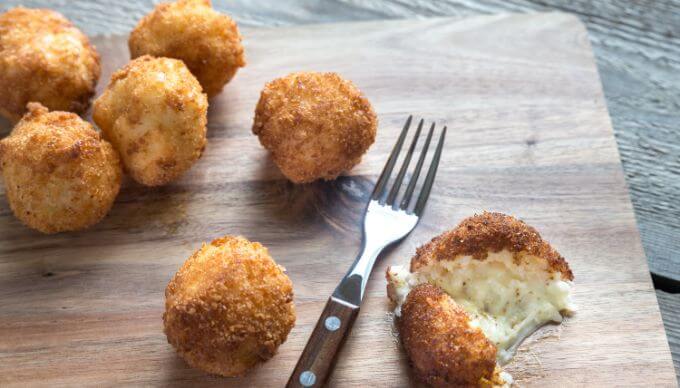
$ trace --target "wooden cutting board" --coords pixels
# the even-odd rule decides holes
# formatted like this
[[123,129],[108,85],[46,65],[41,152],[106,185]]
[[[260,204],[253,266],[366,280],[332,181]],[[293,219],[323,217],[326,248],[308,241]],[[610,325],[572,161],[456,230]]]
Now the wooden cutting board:
[[[362,210],[375,180],[408,113],[448,125],[449,133],[436,184],[425,217],[413,233],[379,260],[369,283],[362,311],[332,377],[332,386],[405,386],[414,383],[396,334],[385,293],[385,267],[408,261],[418,246],[472,214],[487,209],[516,215],[535,227],[568,259],[575,274],[577,314],[560,326],[547,326],[526,341],[507,369],[522,386],[676,385],[670,354],[627,191],[612,130],[585,28],[573,15],[553,14],[487,16],[463,20],[441,19],[340,24],[276,29],[243,29],[248,65],[210,105],[208,143],[204,157],[180,180],[164,188],[148,189],[127,180],[111,213],[97,227],[81,232],[45,236],[25,228],[12,216],[3,194],[0,198],[0,385],[145,385],[284,386],[326,300],[358,251]],[[202,242],[226,234],[240,234],[265,245],[293,279],[298,322],[277,356],[241,379],[223,379],[189,368],[166,342],[161,322],[165,286],[179,266]],[[339,180],[296,186],[285,180],[250,131],[254,107],[264,82],[297,70],[336,71],[356,83],[373,103],[380,119],[378,138],[360,165]],[[104,64],[100,93],[112,71],[128,62],[126,36],[94,38]]]

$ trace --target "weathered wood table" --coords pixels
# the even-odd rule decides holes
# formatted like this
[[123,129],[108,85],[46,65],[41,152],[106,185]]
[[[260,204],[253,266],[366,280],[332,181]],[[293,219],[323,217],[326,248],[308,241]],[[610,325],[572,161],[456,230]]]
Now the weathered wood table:
[[[500,1],[496,0],[396,1],[357,1],[347,0],[314,2],[306,0],[281,1],[214,0],[216,8],[231,15],[243,26],[273,26],[343,21],[444,16],[464,16],[488,13],[556,10],[575,13],[587,25],[601,76],[644,246],[657,287],[657,293],[677,369],[680,365],[680,296],[674,293],[680,289],[680,204],[677,197],[680,192],[680,132],[675,129],[680,118],[680,79],[677,75],[680,68],[680,1],[649,2],[603,0],[598,2],[554,0],[541,1],[523,0]],[[30,7],[48,7],[61,11],[89,35],[127,33],[153,6],[152,1],[122,0],[112,3],[104,0],[88,1],[52,2],[48,0],[12,1],[0,3],[1,11],[20,4]]]

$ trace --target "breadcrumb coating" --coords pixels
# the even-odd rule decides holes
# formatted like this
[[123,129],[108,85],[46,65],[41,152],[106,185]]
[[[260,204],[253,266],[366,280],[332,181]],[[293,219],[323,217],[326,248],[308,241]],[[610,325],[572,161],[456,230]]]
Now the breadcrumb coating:
[[415,287],[409,294],[402,308],[402,318],[398,321],[401,339],[417,378],[435,387],[468,387],[491,386],[496,379],[496,348],[485,336],[480,329],[471,326],[466,312],[439,287],[425,283]]
[[523,255],[531,255],[542,259],[547,262],[549,270],[554,273],[559,272],[563,280],[573,280],[573,274],[564,258],[547,242],[543,240],[538,232],[534,228],[515,218],[501,213],[485,212],[480,215],[475,215],[464,220],[455,228],[436,237],[428,243],[417,249],[415,256],[411,259],[411,272],[415,272],[424,267],[437,261],[448,260],[454,260],[463,256],[471,256],[477,260],[485,260],[489,252],[498,252],[505,249],[515,253],[514,260],[522,260]]
[[257,364],[271,358],[286,339],[295,322],[292,283],[281,266],[276,264],[265,247],[258,243],[249,241],[242,237],[224,236],[204,245],[187,260],[169,283],[165,291],[166,301],[163,321],[168,341],[191,366],[208,372],[225,376],[240,376]]
[[465,219],[457,227],[438,236],[418,249],[410,264],[410,270],[402,266],[389,267],[386,272],[388,297],[395,303],[396,322],[403,343],[418,378],[434,386],[506,386],[512,382],[511,376],[501,371],[498,365],[509,361],[520,342],[546,322],[561,322],[564,315],[574,310],[569,295],[573,274],[564,258],[542,239],[535,229],[516,218],[499,213],[485,212]]
[[150,56],[142,56],[132,61],[122,69],[114,73],[106,90],[94,103],[93,119],[120,154],[126,170],[137,182],[150,186],[164,185],[176,179],[191,167],[202,155],[206,142],[208,100],[198,82],[181,61],[168,58],[154,58]]
[[286,177],[294,183],[305,183],[320,179],[331,180],[359,163],[363,155],[375,140],[377,125],[377,117],[371,105],[364,95],[349,81],[343,79],[335,73],[298,72],[290,74],[285,77],[276,79],[265,85],[256,108],[252,132],[258,136],[261,143],[271,154],[274,161]]
[[39,102],[51,110],[69,111],[81,113],[86,111],[100,75],[100,58],[94,46],[90,44],[88,38],[68,20],[57,12],[45,9],[31,9],[16,7],[0,15],[0,114],[13,122],[18,121],[26,111],[26,105],[30,102]]
[[122,170],[120,159],[113,147],[88,123],[75,114],[66,112],[52,112],[38,103],[29,103],[28,112],[14,128],[9,136],[0,141],[0,161],[7,199],[12,210],[18,219],[28,226],[44,233],[52,233],[84,229],[100,221],[109,211],[120,189]]
[[209,0],[180,0],[173,3],[161,3],[141,20],[130,35],[128,43],[132,59],[144,55],[175,58],[183,61],[198,80],[210,98],[221,92],[223,86],[233,78],[239,68],[245,66],[244,48],[241,43],[241,37],[236,23],[228,16],[214,11]]

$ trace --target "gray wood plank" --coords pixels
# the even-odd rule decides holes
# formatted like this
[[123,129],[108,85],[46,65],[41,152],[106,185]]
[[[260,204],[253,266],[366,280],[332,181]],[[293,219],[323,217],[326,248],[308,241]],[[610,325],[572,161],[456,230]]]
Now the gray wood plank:
[[675,294],[667,293],[658,289],[656,292],[658,302],[660,306],[668,340],[670,345],[671,351],[676,372],[676,375],[680,375],[680,294]]
[[[680,201],[676,200],[680,192],[680,131],[674,130],[680,120],[680,77],[675,76],[680,72],[680,0],[652,1],[587,1],[548,0],[540,1],[518,0],[462,0],[428,1],[423,0],[315,1],[308,0],[282,1],[215,0],[215,7],[230,14],[243,26],[269,26],[364,20],[442,16],[465,16],[490,13],[560,10],[577,14],[587,25],[599,68],[643,242],[651,271],[680,281]],[[104,0],[49,1],[45,0],[16,1],[10,0],[0,5],[0,11],[21,4],[32,7],[50,7],[65,14],[89,35],[127,33],[143,15],[153,7],[154,0],[122,0],[114,3]]]

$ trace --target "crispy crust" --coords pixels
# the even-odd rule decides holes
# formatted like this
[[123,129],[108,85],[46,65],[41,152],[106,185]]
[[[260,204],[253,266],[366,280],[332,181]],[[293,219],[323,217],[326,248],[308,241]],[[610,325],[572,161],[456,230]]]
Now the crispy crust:
[[100,58],[96,50],[85,35],[63,16],[57,12],[45,9],[31,9],[17,7],[0,15],[0,114],[14,122],[18,121],[26,111],[26,104],[32,101],[41,103],[52,110],[70,111],[81,113],[86,111],[100,75]]
[[501,213],[484,212],[480,215],[475,215],[464,220],[455,228],[436,237],[426,244],[417,249],[415,256],[411,260],[411,272],[416,272],[421,268],[437,261],[448,260],[454,260],[463,256],[471,256],[475,259],[480,260],[486,259],[488,252],[496,252],[506,249],[516,254],[514,260],[521,260],[522,255],[528,254],[546,260],[550,272],[561,272],[561,277],[565,280],[573,280],[573,274],[564,258],[546,242],[534,228],[515,218]]
[[51,233],[84,229],[100,221],[109,211],[119,191],[122,173],[120,159],[110,143],[102,139],[93,126],[76,115],[68,112],[50,112],[39,103],[31,103],[27,106],[29,111],[14,128],[11,134],[0,142],[0,163],[4,180],[7,199],[14,214],[26,225],[44,233]]
[[359,163],[363,155],[374,142],[377,128],[377,117],[371,105],[364,95],[349,81],[343,79],[335,73],[298,72],[290,74],[285,77],[273,80],[265,85],[256,108],[252,132],[258,136],[261,143],[271,154],[275,162],[287,178],[296,183],[305,183],[320,179],[330,180]]
[[286,339],[295,322],[292,282],[270,256],[266,248],[258,243],[252,243],[241,237],[227,236],[214,240],[194,253],[175,275],[166,288],[166,309],[163,316],[164,328],[168,341],[190,365],[208,372],[228,376],[242,375],[256,364],[271,358]]
[[181,0],[173,3],[161,3],[141,20],[130,35],[128,43],[132,59],[146,54],[154,56],[175,58],[182,60],[198,80],[210,98],[219,93],[225,84],[231,80],[239,68],[245,66],[244,51],[237,25],[229,16],[213,11],[209,0]]
[[417,378],[435,387],[478,387],[496,379],[495,375],[496,361],[496,348],[484,335],[480,329],[471,327],[467,313],[459,306],[439,287],[426,283],[417,286],[410,292],[402,308],[402,315],[398,322],[401,340],[408,355]]
[[200,158],[206,145],[207,117],[208,101],[198,82],[181,61],[168,58],[154,58],[150,56],[143,56],[132,61],[122,69],[115,72],[105,91],[94,103],[93,118],[106,137],[120,153],[126,170],[137,182],[150,186],[164,185],[178,178]]

